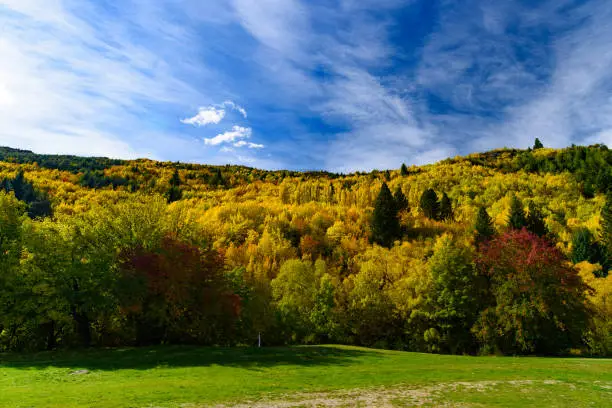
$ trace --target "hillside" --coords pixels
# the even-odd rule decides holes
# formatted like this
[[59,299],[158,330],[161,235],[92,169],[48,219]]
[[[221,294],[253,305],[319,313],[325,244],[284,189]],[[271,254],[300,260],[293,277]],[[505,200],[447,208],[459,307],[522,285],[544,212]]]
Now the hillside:
[[[260,332],[267,344],[334,342],[421,351],[527,353],[564,353],[570,350],[601,354],[612,352],[612,278],[608,277],[611,227],[606,224],[606,193],[612,185],[612,152],[603,145],[562,149],[502,150],[448,159],[434,165],[350,174],[314,172],[268,171],[239,166],[212,166],[139,160],[130,161],[35,154],[24,150],[0,148],[0,179],[7,194],[0,194],[1,242],[0,349],[22,350],[89,345],[136,345],[165,343],[252,344]],[[474,226],[481,208],[493,219],[488,234],[474,235]]]

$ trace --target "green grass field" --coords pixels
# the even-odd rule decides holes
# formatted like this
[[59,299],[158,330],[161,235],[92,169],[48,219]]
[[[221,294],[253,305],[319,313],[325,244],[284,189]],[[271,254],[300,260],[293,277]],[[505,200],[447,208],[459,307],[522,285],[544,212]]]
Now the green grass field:
[[[446,356],[375,350],[351,347],[319,346],[315,347],[223,349],[219,348],[173,347],[43,353],[32,355],[0,355],[0,407],[195,407],[215,405],[231,406],[235,405],[268,407],[321,406],[478,406],[612,407],[612,359],[479,357]],[[89,370],[84,374],[73,374],[78,370]]]

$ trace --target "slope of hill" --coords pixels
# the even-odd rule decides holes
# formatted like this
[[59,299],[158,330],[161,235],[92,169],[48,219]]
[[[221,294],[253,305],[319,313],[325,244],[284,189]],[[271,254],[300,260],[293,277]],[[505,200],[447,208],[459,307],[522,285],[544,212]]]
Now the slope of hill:
[[[431,165],[344,175],[319,172],[264,171],[240,166],[219,166],[42,155],[0,147],[0,179],[7,194],[0,193],[2,275],[0,317],[0,347],[7,349],[50,348],[82,344],[105,345],[173,343],[224,344],[251,343],[261,331],[271,344],[337,342],[423,351],[528,353],[535,352],[566,352],[571,348],[594,353],[610,353],[612,279],[608,276],[611,231],[606,194],[612,181],[612,152],[602,145],[562,149],[500,150],[450,159]],[[474,236],[474,226],[481,207],[491,218],[492,229],[487,236]],[[395,196],[389,201],[378,196],[384,183]],[[375,231],[394,231],[398,230],[381,241]]]

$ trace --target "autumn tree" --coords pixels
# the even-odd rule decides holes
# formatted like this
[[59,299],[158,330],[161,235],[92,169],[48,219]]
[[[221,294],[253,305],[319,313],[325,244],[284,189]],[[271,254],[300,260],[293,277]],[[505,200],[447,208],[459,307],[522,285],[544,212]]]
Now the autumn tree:
[[226,340],[239,312],[240,298],[228,291],[229,286],[223,273],[223,262],[218,253],[200,248],[177,240],[172,237],[165,237],[158,248],[147,249],[142,247],[127,249],[121,254],[121,285],[123,292],[120,298],[125,317],[134,327],[137,344],[148,344],[196,342],[203,344],[213,344],[221,340]]
[[510,210],[509,215],[507,221],[507,226],[510,228],[519,230],[527,226],[527,221],[523,207],[523,205],[516,195],[513,195],[511,199],[510,206]]
[[606,194],[606,201],[601,211],[601,239],[606,260],[606,265],[608,268],[612,268],[612,190]]
[[287,332],[287,340],[291,342],[304,341],[313,341],[318,335],[328,340],[334,330],[335,299],[334,301],[335,287],[330,276],[326,271],[325,261],[319,260],[313,264],[309,261],[289,260],[283,264],[277,277],[271,282],[272,292],[284,328]]
[[488,282],[487,295],[481,297],[485,303],[473,330],[484,352],[522,353],[557,353],[581,345],[582,337],[588,322],[588,312],[585,305],[585,296],[588,288],[583,282],[575,269],[568,265],[564,256],[557,248],[545,239],[537,236],[525,230],[512,230],[480,246],[476,259],[477,272]]
[[438,201],[438,197],[433,189],[426,189],[423,193],[420,199],[420,207],[425,216],[430,219],[438,219],[440,212],[440,205]]
[[372,240],[382,246],[388,247],[392,246],[395,240],[401,238],[401,227],[399,222],[397,205],[394,197],[385,182],[383,184],[374,205],[374,211],[372,217],[371,227],[372,231]]

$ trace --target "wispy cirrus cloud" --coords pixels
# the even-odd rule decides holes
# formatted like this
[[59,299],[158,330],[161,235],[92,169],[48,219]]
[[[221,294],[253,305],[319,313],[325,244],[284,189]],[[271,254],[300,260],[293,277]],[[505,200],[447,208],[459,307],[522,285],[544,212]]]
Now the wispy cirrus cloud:
[[491,2],[483,0],[340,0],[332,3],[324,0],[157,0],[127,0],[118,5],[108,1],[86,2],[75,0],[0,0],[2,27],[0,51],[0,143],[40,151],[127,157],[148,156],[167,160],[244,163],[271,168],[286,167],[345,171],[395,167],[405,163],[424,163],[457,154],[503,146],[527,147],[538,136],[548,145],[561,146],[573,143],[612,143],[612,55],[609,44],[612,39],[612,4],[605,0],[556,0]]
[[[0,87],[3,95],[0,107],[0,120],[3,124],[0,134],[0,144],[30,148],[40,152],[56,152],[104,155],[116,157],[159,156],[160,152],[136,145],[124,135],[133,134],[135,140],[160,131],[142,120],[164,109],[174,109],[186,102],[207,99],[193,85],[181,79],[186,71],[206,76],[205,68],[189,61],[190,50],[181,44],[192,35],[189,31],[158,14],[142,16],[150,10],[137,1],[124,2],[121,9],[94,3],[72,1],[1,0],[0,5],[3,33],[0,43]],[[137,21],[140,16],[149,24],[143,26]],[[158,43],[155,51],[148,46],[149,42]]]
[[612,53],[607,45],[612,37],[612,30],[608,22],[612,16],[612,3],[597,0],[584,2],[550,0],[531,4],[518,1],[499,3],[473,1],[465,7],[450,1],[442,14],[440,29],[431,35],[425,47],[417,78],[424,92],[443,102],[444,111],[428,111],[428,121],[449,125],[457,132],[455,144],[467,140],[465,151],[480,150],[503,146],[526,147],[538,136],[550,146],[561,147],[574,143],[606,142],[606,130],[611,128],[612,101],[609,97],[612,86]]

